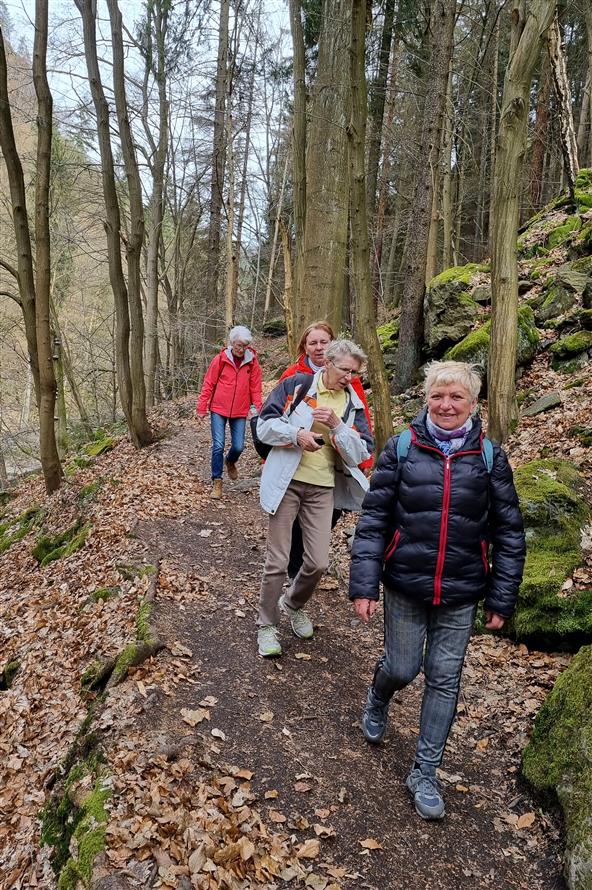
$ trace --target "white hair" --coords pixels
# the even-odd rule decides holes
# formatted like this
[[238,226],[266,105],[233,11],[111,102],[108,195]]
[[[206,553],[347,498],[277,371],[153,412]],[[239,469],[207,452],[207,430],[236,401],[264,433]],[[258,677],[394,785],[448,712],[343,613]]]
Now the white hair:
[[228,338],[229,345],[232,345],[235,341],[240,340],[246,343],[250,343],[252,341],[253,337],[249,329],[245,326],[241,325],[237,325],[229,331]]
[[427,398],[433,386],[453,384],[461,384],[469,393],[473,401],[478,398],[481,387],[481,377],[475,365],[463,362],[448,360],[450,361],[433,361],[424,368],[425,377],[424,390]]
[[366,356],[362,349],[351,340],[343,339],[335,339],[325,348],[325,361],[332,361],[336,358],[349,356],[358,360],[361,366],[365,362]]

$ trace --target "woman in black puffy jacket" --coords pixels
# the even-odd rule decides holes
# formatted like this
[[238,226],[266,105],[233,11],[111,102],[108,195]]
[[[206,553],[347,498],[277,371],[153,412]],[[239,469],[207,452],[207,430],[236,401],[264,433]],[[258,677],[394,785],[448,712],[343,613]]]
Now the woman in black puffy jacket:
[[389,440],[378,461],[357,527],[353,546],[349,595],[358,617],[367,622],[377,608],[380,580],[384,585],[385,642],[366,701],[362,723],[365,739],[377,745],[386,732],[388,704],[394,692],[408,685],[423,667],[425,684],[415,762],[406,782],[419,815],[428,820],[444,817],[444,804],[436,774],[456,710],[461,673],[478,601],[485,599],[486,628],[499,629],[513,612],[522,575],[525,553],[523,524],[511,470],[505,452],[483,437],[480,420],[474,413],[482,380],[473,367],[462,362],[433,362],[426,370],[425,391],[428,405],[412,422],[410,431]]

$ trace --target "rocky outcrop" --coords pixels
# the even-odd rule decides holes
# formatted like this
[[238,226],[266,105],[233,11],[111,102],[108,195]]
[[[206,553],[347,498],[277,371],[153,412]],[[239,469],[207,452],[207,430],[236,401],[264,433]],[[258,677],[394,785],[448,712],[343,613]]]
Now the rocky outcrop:
[[[445,358],[460,361],[470,362],[481,366],[484,372],[487,373],[487,366],[490,342],[491,320],[473,331],[459,343],[447,351]],[[532,361],[536,353],[539,340],[539,335],[535,325],[532,309],[528,306],[521,306],[518,311],[518,326],[517,367],[525,366]]]
[[468,264],[462,267],[452,267],[434,278],[429,284],[424,301],[424,339],[426,353],[430,356],[441,355],[444,350],[463,339],[471,330],[477,317],[478,307],[470,292],[470,281],[481,268],[475,264]]
[[537,791],[560,802],[563,811],[565,824],[565,877],[570,890],[589,890],[592,886],[592,647],[586,645],[575,657],[568,668],[559,678],[536,718],[532,738],[524,752],[522,768],[524,776]]
[[536,460],[517,469],[514,476],[525,524],[527,543],[527,559],[516,612],[508,627],[509,633],[516,638],[546,648],[576,648],[584,642],[592,641],[592,591],[579,591],[565,585],[576,567],[582,563],[584,558],[581,548],[582,531],[589,519],[589,512],[583,493],[583,479],[572,463],[560,460]]

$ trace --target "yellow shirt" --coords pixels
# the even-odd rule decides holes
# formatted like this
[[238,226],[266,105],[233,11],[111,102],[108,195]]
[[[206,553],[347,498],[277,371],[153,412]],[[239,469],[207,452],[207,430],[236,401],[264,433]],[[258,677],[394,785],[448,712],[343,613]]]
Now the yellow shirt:
[[[314,452],[303,451],[300,463],[294,475],[293,480],[307,483],[323,487],[335,487],[335,460],[336,452],[330,444],[330,431],[328,427],[315,422],[310,430],[317,435],[322,435],[326,443],[322,448]],[[345,390],[329,390],[323,385],[322,374],[319,379],[316,399],[317,407],[330,407],[341,420],[347,403],[347,394]]]

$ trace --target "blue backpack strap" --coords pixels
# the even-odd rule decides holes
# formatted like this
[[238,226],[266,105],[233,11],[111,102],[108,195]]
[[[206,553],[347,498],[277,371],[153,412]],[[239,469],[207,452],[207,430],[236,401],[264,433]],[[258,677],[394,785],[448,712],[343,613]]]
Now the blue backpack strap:
[[408,427],[399,434],[397,441],[397,461],[400,463],[406,459],[412,439],[411,429]]
[[482,443],[482,458],[488,473],[491,474],[493,466],[493,445],[491,441],[487,436],[483,436]]

